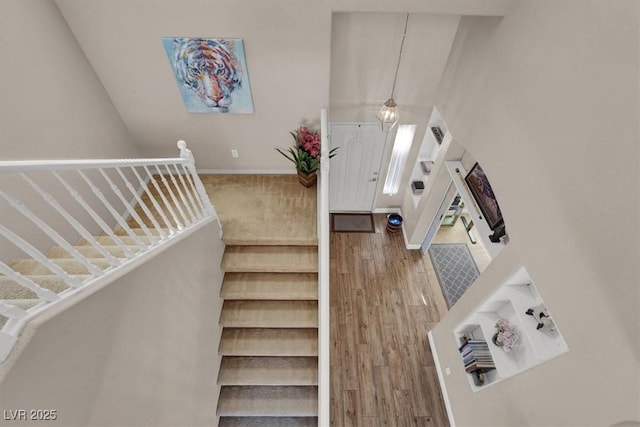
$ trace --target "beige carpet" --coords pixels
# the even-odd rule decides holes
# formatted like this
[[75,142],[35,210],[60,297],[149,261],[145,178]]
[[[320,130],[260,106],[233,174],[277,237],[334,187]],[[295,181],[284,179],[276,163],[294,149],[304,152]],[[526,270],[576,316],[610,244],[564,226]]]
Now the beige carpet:
[[224,241],[229,245],[257,245],[261,244],[312,245],[317,244],[316,208],[316,187],[306,188],[299,183],[296,175],[200,175],[212,203],[216,209],[224,228]]

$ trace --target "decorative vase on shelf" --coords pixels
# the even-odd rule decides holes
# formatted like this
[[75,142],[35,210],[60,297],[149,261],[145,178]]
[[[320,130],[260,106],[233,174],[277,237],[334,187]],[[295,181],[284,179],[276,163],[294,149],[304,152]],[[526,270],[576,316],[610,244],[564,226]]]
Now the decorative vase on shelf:
[[317,178],[316,172],[307,173],[300,171],[302,170],[297,170],[298,178],[299,182],[305,187],[309,187],[313,186],[316,182]]
[[499,347],[502,347],[501,344],[499,344],[497,340],[498,339],[498,335],[497,333],[493,335],[492,340],[493,344]]

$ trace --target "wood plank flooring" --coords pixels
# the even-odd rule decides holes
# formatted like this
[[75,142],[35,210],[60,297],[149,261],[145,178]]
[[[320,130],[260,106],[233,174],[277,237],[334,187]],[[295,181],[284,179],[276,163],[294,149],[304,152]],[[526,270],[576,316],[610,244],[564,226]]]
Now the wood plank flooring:
[[386,215],[376,215],[376,233],[331,233],[331,422],[333,426],[449,426],[428,341],[427,333],[447,311],[446,305],[428,256],[422,256],[419,251],[405,250],[402,234],[389,234],[385,229]]

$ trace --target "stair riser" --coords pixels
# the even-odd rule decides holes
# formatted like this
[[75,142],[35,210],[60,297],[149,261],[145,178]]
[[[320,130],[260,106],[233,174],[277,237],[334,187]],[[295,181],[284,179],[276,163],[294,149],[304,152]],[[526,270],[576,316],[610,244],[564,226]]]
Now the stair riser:
[[317,247],[266,246],[228,246],[225,251],[222,262],[222,267],[225,272],[262,272],[267,273],[271,272],[278,273],[296,272],[301,273],[317,273],[318,265],[318,260]]
[[218,380],[218,385],[253,385],[274,386],[295,385],[308,386],[317,385],[318,379],[318,361],[316,357],[223,357]]
[[223,386],[219,398],[217,416],[317,416],[317,387],[313,386],[306,387],[298,386],[274,387],[252,386]]
[[318,279],[317,274],[311,273],[229,273],[225,274],[221,289],[221,297],[227,300],[318,300]]
[[219,427],[318,427],[318,417],[220,417]]
[[306,328],[302,329],[262,329],[224,328],[220,345],[219,353],[224,356],[318,356],[318,336],[317,329]]
[[225,327],[235,327],[278,328],[312,328],[318,326],[318,309],[316,301],[225,301],[223,307],[221,315],[220,324]]

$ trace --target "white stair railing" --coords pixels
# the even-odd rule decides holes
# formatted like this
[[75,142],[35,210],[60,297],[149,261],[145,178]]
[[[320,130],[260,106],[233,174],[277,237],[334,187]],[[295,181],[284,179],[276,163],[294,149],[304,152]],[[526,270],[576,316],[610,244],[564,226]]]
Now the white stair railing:
[[[108,282],[147,259],[167,243],[213,220],[221,227],[216,212],[196,171],[194,157],[184,141],[178,141],[180,157],[160,159],[65,160],[39,161],[0,161],[0,206],[2,210],[0,229],[0,246],[3,258],[0,262],[0,362],[6,359],[27,322],[88,287]],[[11,258],[25,260],[41,274],[65,284],[67,288],[57,294],[12,266]],[[58,246],[57,257],[64,256],[63,262],[46,255],[53,246]],[[79,251],[76,246],[87,246],[88,250]]]
[[330,267],[330,263],[329,188],[329,179],[330,165],[329,158],[330,144],[328,132],[327,110],[321,109],[321,156],[320,169],[318,175],[317,204],[318,263],[318,323],[319,327],[318,336],[318,426],[327,426],[331,424],[330,413]]

